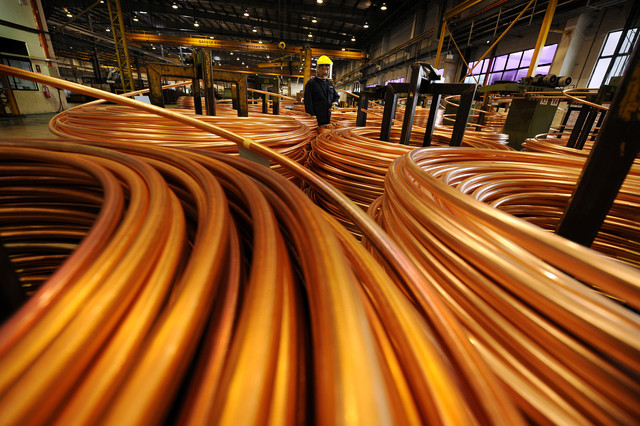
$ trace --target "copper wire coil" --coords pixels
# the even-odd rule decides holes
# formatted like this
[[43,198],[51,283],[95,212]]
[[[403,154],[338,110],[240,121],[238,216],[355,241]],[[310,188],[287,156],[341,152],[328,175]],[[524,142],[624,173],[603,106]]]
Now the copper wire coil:
[[[312,143],[312,149],[308,164],[310,169],[336,186],[361,208],[366,210],[372,202],[382,194],[384,189],[384,179],[389,165],[398,157],[421,145],[424,138],[424,129],[417,129],[411,133],[411,146],[399,145],[400,128],[391,127],[390,143],[378,140],[380,129],[372,127],[354,127],[334,130],[329,133],[321,133]],[[499,142],[481,137],[490,134],[467,131],[463,140],[463,146],[469,146],[483,148],[491,147],[496,149],[509,150],[510,148],[502,143],[507,140],[500,134],[496,138]],[[313,189],[308,192],[314,201],[332,214],[355,235],[360,236],[358,228],[328,201],[317,195]],[[449,129],[439,127],[435,130],[432,142],[434,146],[449,145],[451,133]]]
[[[19,423],[80,423],[162,422],[170,409],[177,410],[182,423],[253,423],[267,419],[279,424],[357,421],[368,424],[453,422],[458,425],[492,417],[498,403],[512,424],[520,418],[491,375],[480,379],[483,368],[471,351],[456,359],[454,345],[444,350],[425,319],[387,273],[340,226],[327,217],[288,181],[267,169],[241,159],[192,148],[190,152],[151,145],[93,139],[76,145],[60,141],[10,141],[2,143],[1,164],[28,160],[23,169],[34,166],[33,177],[82,170],[88,205],[95,206],[96,193],[102,193],[101,211],[94,213],[92,226],[72,233],[48,227],[56,220],[78,222],[75,210],[39,217],[50,238],[85,235],[81,243],[24,306],[0,331],[0,390],[0,405],[5,421]],[[29,203],[48,202],[65,180],[52,179],[49,193],[30,186],[21,190]],[[27,229],[7,229],[4,234],[30,239],[34,234]],[[476,377],[454,367],[465,357]],[[85,198],[81,190],[60,196],[77,202]],[[176,394],[183,382],[187,390],[185,400]],[[127,155],[88,144],[117,148]],[[442,344],[456,340],[449,335]],[[188,222],[196,228],[187,233]]]
[[[640,381],[640,344],[637,338],[640,328],[640,316],[610,299],[607,295],[637,309],[640,303],[638,288],[640,277],[638,270],[579,246],[478,201],[463,193],[468,192],[481,199],[482,192],[497,192],[499,183],[507,184],[514,173],[542,176],[548,173],[547,188],[559,174],[578,175],[582,160],[545,155],[457,148],[415,150],[395,161],[387,175],[385,195],[372,205],[370,212],[416,261],[435,274],[439,290],[468,330],[472,339],[528,417],[541,422],[561,423],[565,421],[626,423],[638,417]],[[522,191],[522,182],[512,190]],[[585,284],[598,289],[593,292]]]
[[[236,144],[219,137],[200,131],[189,126],[176,125],[154,115],[136,111],[127,107],[108,105],[92,105],[71,109],[55,116],[50,123],[51,131],[60,136],[76,139],[100,139],[108,135],[111,140],[120,142],[141,140],[163,146],[193,147],[233,154],[238,153]],[[238,133],[276,150],[303,164],[308,156],[309,141],[315,135],[304,123],[288,117],[261,114],[248,117],[237,117],[237,112],[229,108],[220,108],[219,116],[196,116],[201,120]],[[282,172],[291,177],[278,165],[274,164],[274,169]],[[190,110],[179,110],[183,114],[196,115]]]

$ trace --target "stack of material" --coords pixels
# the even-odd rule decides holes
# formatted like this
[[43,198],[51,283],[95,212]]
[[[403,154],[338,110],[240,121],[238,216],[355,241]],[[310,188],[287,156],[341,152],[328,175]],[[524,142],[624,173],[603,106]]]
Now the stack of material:
[[[132,423],[233,424],[426,424],[523,423],[515,405],[428,282],[365,215],[360,214],[369,238],[387,250],[392,270],[384,271],[355,239],[317,207],[287,179],[245,160],[209,151],[181,150],[149,144],[92,139],[77,144],[60,141],[0,141],[3,176],[0,234],[12,237],[7,247],[25,283],[44,273],[38,265],[58,261],[56,247],[64,245],[72,251],[27,303],[0,328],[0,410],[6,424]],[[415,306],[405,294],[406,289],[421,289],[428,303]]]
[[566,146],[569,140],[571,134],[571,130],[563,132],[555,132],[537,135],[533,138],[529,138],[522,144],[524,151],[532,152],[551,153],[579,156],[588,156],[593,146],[594,140],[596,136],[595,134],[587,139],[583,148],[579,149],[571,148]]
[[[114,142],[142,141],[156,145],[199,149],[234,154],[238,152],[236,144],[225,139],[183,124],[176,123],[155,115],[121,106],[89,104],[68,110],[54,117],[50,124],[51,131],[60,136],[76,139],[100,140],[107,138]],[[302,164],[306,162],[309,151],[309,143],[314,134],[305,124],[290,117],[267,115],[244,117],[237,117],[237,113],[229,108],[220,108],[220,116],[196,116],[193,112],[180,110],[180,112],[197,117],[201,120],[251,139],[275,150]],[[273,169],[288,177],[293,178],[287,171],[277,164],[272,164]]]
[[[398,157],[421,145],[424,138],[424,129],[413,131],[411,135],[411,146],[399,145],[400,128],[392,127],[390,142],[379,141],[380,128],[370,127],[352,127],[344,129],[337,129],[330,132],[322,133],[312,142],[312,150],[308,163],[310,169],[335,185],[360,207],[366,210],[373,201],[383,193],[385,176],[389,165]],[[506,144],[506,135],[467,131],[463,140],[464,146],[505,150],[511,150]],[[360,235],[356,226],[329,201],[322,198],[312,190],[308,192],[315,202],[330,212],[346,227],[356,235]],[[433,146],[449,145],[451,130],[439,127],[434,133]]]
[[[580,159],[538,154],[462,149],[417,149],[395,161],[387,175],[385,195],[371,207],[370,212],[433,281],[434,285],[465,328],[467,334],[523,412],[535,423],[574,424],[606,423],[633,424],[640,414],[640,316],[636,313],[640,305],[640,272],[636,269],[569,241],[475,199],[491,200],[498,207],[527,216],[548,217],[548,210],[557,211],[557,194],[570,191],[584,162]],[[615,230],[606,225],[600,235],[601,241],[611,247],[618,244],[614,254],[638,266],[638,225],[629,223],[631,211],[638,215],[640,187],[630,182],[618,198],[619,211],[608,219],[612,222],[625,222],[626,230],[615,223]],[[618,233],[634,240],[635,252],[633,261],[628,246],[618,238],[611,240],[608,235]]]

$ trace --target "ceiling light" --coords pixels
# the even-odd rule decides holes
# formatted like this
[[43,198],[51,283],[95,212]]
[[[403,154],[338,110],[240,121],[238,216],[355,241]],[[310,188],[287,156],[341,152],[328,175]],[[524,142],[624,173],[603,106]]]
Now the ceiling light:
[[197,20],[195,20],[193,25],[195,26],[193,27],[199,27],[200,24],[199,23]]
[[387,10],[387,7],[385,2],[383,2],[381,7],[379,8],[384,11],[385,10]]
[[311,21],[313,23],[317,23],[317,20],[315,16],[314,16]]
[[263,43],[261,39],[259,40],[259,44],[262,44]]
[[236,58],[239,62],[240,58],[239,57]]
[[250,16],[248,11],[245,7],[243,15],[246,17],[249,17]]
[[314,37],[313,36],[311,32],[308,34],[309,39],[310,38]]
[[317,0],[318,5],[319,4],[322,4],[323,2],[323,0]]
[[351,41],[353,42],[357,41],[356,40],[355,36],[352,36]]
[[64,8],[65,13],[66,11],[66,16],[70,18],[74,17],[73,16],[70,11],[66,8]]
[[271,56],[267,54],[266,58],[269,59],[270,57]]
[[106,32],[110,32],[111,30],[108,26],[106,29]]
[[210,39],[214,39],[214,36],[209,36]]
[[152,45],[152,50],[156,50],[156,47]]
[[233,55],[234,53],[235,52],[230,52],[230,55]]
[[246,67],[247,68],[249,68],[248,64]]
[[256,27],[253,27],[252,32],[256,33],[257,31]]
[[245,65],[245,62],[243,60],[242,65]]
[[178,6],[176,2],[173,2],[171,7],[174,9],[178,9]]
[[343,47],[342,50],[343,51],[347,50]]
[[487,40],[486,43],[489,44],[490,44],[490,40]]
[[136,22],[140,21],[139,20],[138,16],[137,15],[136,13],[133,17],[133,21]]
[[363,28],[367,29],[368,27],[369,29],[369,25],[367,21],[365,21],[365,25],[364,23]]

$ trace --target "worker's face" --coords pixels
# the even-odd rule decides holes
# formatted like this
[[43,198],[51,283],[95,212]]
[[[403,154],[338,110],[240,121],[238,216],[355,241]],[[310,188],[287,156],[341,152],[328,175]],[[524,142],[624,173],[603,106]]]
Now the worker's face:
[[331,65],[318,65],[317,68],[316,75],[321,78],[327,78],[329,74],[330,66]]

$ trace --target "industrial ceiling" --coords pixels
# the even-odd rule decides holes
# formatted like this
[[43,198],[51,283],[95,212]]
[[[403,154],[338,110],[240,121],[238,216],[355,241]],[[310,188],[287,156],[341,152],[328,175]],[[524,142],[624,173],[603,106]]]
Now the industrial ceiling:
[[[281,41],[293,46],[308,46],[315,49],[366,50],[373,41],[396,23],[445,3],[436,1],[394,0],[387,1],[351,0],[254,1],[172,0],[120,0],[126,32],[166,36],[196,36],[222,40],[277,44]],[[45,15],[57,56],[89,59],[97,56],[103,65],[115,65],[115,58],[107,8],[100,0],[42,0]],[[474,6],[448,19],[447,25],[461,49],[479,46],[500,35],[530,0],[489,0],[475,2]],[[130,43],[131,55],[148,61],[181,59],[191,48],[172,44]],[[559,0],[555,17],[567,17],[625,2],[624,0]],[[238,65],[242,62],[251,67],[272,57],[252,52],[234,52],[229,49],[221,49],[213,54],[220,65]],[[512,31],[541,23],[549,0],[535,0]],[[446,2],[448,8],[462,2]]]

